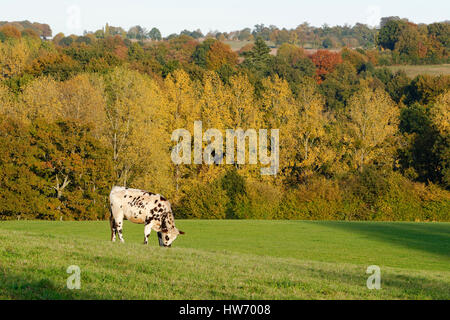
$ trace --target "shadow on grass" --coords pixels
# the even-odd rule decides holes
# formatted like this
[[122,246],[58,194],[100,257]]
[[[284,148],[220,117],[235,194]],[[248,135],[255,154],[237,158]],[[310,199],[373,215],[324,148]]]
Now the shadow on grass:
[[328,221],[326,222],[314,222],[325,227],[329,227],[362,234],[374,239],[417,250],[421,250],[430,253],[440,255],[446,257],[450,257],[450,224],[416,223],[391,223],[385,222],[381,223],[375,222],[368,223],[350,222],[342,222],[338,221],[332,222]]
[[361,298],[365,297],[371,299],[384,299],[387,297],[390,299],[442,299],[446,300],[450,298],[450,289],[448,281],[431,279],[417,275],[407,275],[403,273],[398,273],[390,269],[386,270],[381,270],[381,290],[369,290],[366,285],[367,278],[371,275],[365,273],[365,269],[357,270],[351,270],[343,271],[342,269],[336,270],[332,270],[314,269],[310,268],[309,271],[312,276],[316,278],[320,278],[347,285],[351,287],[357,286],[361,288],[357,290],[361,293]]
[[65,283],[61,284],[57,284],[53,281],[47,278],[37,279],[33,277],[28,278],[22,275],[22,276],[10,274],[0,273],[0,299],[25,300],[89,300],[100,299],[97,296],[83,291],[83,289],[78,289],[70,290],[67,288]]

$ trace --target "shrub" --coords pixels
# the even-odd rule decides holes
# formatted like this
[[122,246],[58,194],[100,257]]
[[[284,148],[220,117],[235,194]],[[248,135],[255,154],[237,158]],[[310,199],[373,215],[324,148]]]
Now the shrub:
[[276,219],[280,218],[278,213],[279,205],[282,199],[282,190],[278,187],[262,182],[256,181],[247,182],[247,195],[238,195],[236,201],[236,217],[243,219]]
[[219,180],[213,181],[215,182],[204,184],[196,183],[191,186],[181,201],[179,205],[174,208],[174,209],[180,217],[187,218],[219,219],[225,219],[226,217],[229,200],[226,191],[222,188]]
[[380,201],[377,210],[376,220],[403,221],[449,221],[450,217],[450,193],[437,187],[433,184],[426,185],[422,183],[413,182],[407,179],[395,171],[387,179],[389,190]]
[[247,194],[246,189],[246,185],[244,177],[241,176],[233,166],[233,169],[228,171],[221,179],[221,187],[226,193],[229,200],[227,207],[226,214],[226,218],[237,218],[237,203],[238,199],[245,199]]

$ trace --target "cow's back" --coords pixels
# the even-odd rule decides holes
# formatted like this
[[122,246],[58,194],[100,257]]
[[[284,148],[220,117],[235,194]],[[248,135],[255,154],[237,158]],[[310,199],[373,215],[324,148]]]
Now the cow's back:
[[144,223],[151,209],[155,208],[161,201],[161,199],[164,199],[163,204],[166,210],[170,212],[170,204],[161,195],[152,193],[144,190],[114,186],[111,191],[110,196],[111,207],[114,217],[123,217],[135,223]]

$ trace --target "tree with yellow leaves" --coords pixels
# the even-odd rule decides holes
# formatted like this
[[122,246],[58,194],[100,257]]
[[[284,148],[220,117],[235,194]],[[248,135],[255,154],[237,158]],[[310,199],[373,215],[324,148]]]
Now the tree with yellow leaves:
[[20,105],[19,113],[29,120],[33,121],[40,118],[44,118],[48,121],[53,121],[62,118],[64,106],[61,99],[60,84],[51,77],[40,77],[29,83],[24,89],[22,94],[19,99]]
[[[257,131],[261,127],[262,123],[261,110],[254,96],[254,89],[247,76],[240,74],[230,78],[229,82],[226,86],[226,105],[229,115],[229,121],[227,124],[227,128],[237,131],[241,129],[244,135],[244,143],[246,139],[250,145],[250,139],[256,139],[256,135],[252,137],[245,138],[245,133],[251,134],[248,129]],[[233,158],[240,156],[245,160],[246,154],[238,154],[239,151],[248,153],[250,149],[244,145],[244,150],[238,148],[239,142],[239,138],[233,136],[233,141],[228,141],[228,137],[226,137],[226,162],[231,163],[231,153],[227,153],[233,148]],[[247,176],[259,174],[259,167],[252,165],[240,165],[235,158],[233,159],[234,165],[242,175]],[[247,155],[248,163],[250,162],[250,154]]]
[[442,178],[440,178],[444,185],[448,188],[450,187],[450,92],[449,90],[437,97],[436,101],[431,108],[430,113],[432,122],[435,128],[440,133],[436,140],[433,150],[439,156],[439,164],[438,169]]
[[160,146],[160,135],[158,134],[160,113],[159,95],[156,83],[135,71],[131,71],[124,68],[115,68],[112,72],[106,75],[104,80],[105,84],[106,115],[105,138],[111,147],[116,176],[116,182],[125,186],[130,182],[135,175],[140,174],[144,175],[151,159],[149,153],[157,154],[161,153]]
[[105,98],[103,94],[103,82],[98,76],[86,74],[80,74],[68,80],[59,83],[60,100],[62,104],[62,116],[66,119],[76,120],[90,125],[96,138],[100,138],[106,119],[105,106]]
[[285,175],[289,175],[290,168],[294,167],[297,145],[297,141],[295,137],[295,131],[300,120],[298,110],[294,98],[287,82],[277,76],[271,78],[263,79],[262,84],[264,89],[262,93],[261,101],[264,127],[268,129],[279,129],[279,141],[280,151],[279,156],[280,170],[284,171]]
[[346,125],[346,132],[345,139],[349,144],[351,151],[351,162],[353,167],[361,171],[363,170],[364,166],[375,161],[386,164],[392,162],[394,149],[389,140],[393,139],[398,129],[399,110],[387,93],[378,88],[374,90],[364,85],[360,90],[355,93],[350,99],[346,112],[349,119]]
[[[199,169],[198,179],[204,182],[209,182],[215,179],[224,172],[224,166],[219,166],[216,164],[225,164],[225,155],[224,144],[225,130],[230,128],[232,119],[228,105],[228,97],[229,87],[224,84],[216,72],[205,72],[198,94],[200,109],[200,119],[202,122],[202,131],[204,131],[202,139],[203,153],[203,162]],[[196,138],[199,138],[197,134]]]
[[446,92],[437,97],[436,101],[430,110],[431,118],[437,129],[442,137],[450,137],[450,90],[447,90]]
[[227,96],[225,92],[225,87],[216,72],[205,72],[199,94],[199,99],[201,118],[204,128],[215,128],[223,131],[231,122],[231,118],[229,112],[229,110],[226,105],[227,101]]
[[0,42],[0,80],[7,79],[16,76],[21,75],[25,68],[30,54],[30,51],[25,41],[21,39],[2,42]]
[[13,95],[9,88],[1,83],[0,84],[0,114],[11,116],[12,115],[16,115],[17,113],[16,105],[14,100]]
[[219,41],[215,41],[215,42],[211,44],[210,48],[206,56],[206,67],[210,70],[218,70],[225,65],[232,67],[238,64],[238,57],[236,53],[232,50],[230,46]]
[[299,160],[298,166],[304,170],[312,171],[318,168],[326,162],[331,160],[334,156],[333,152],[327,145],[327,141],[326,126],[330,124],[330,115],[325,112],[324,104],[325,104],[323,97],[318,93],[316,83],[311,79],[306,81],[299,85],[298,94],[296,101],[298,104],[298,122],[296,128],[292,133],[298,141],[298,145],[297,149]]
[[[164,124],[168,139],[166,144],[173,147],[173,142],[170,141],[171,135],[174,130],[182,128],[188,130],[194,136],[194,121],[200,120],[200,106],[198,102],[197,88],[190,79],[188,74],[182,70],[176,70],[165,79],[163,86],[164,97],[163,98],[163,108],[160,116]],[[171,179],[174,183],[176,193],[179,197],[179,191],[181,187],[181,176],[189,176],[190,171],[188,167],[176,164],[172,164],[173,168],[173,179]],[[194,148],[201,148],[201,146],[194,146]]]
[[230,114],[229,118],[230,122],[228,124],[230,128],[240,128],[245,129],[252,128],[256,129],[260,127],[261,123],[260,111],[254,97],[254,89],[247,76],[243,74],[239,74],[230,78],[229,83],[226,89],[226,105]]

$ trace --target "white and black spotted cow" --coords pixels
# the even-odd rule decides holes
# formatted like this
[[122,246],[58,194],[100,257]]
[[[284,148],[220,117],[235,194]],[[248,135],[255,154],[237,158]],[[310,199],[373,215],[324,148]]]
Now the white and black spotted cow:
[[170,247],[172,243],[178,235],[184,233],[176,228],[174,222],[174,217],[172,212],[170,203],[161,195],[137,189],[114,186],[110,193],[110,211],[111,239],[114,243],[117,233],[121,242],[124,242],[122,233],[123,227],[123,220],[126,219],[134,223],[145,224],[144,233],[144,244],[148,244],[148,238],[152,229],[158,232],[160,246]]

